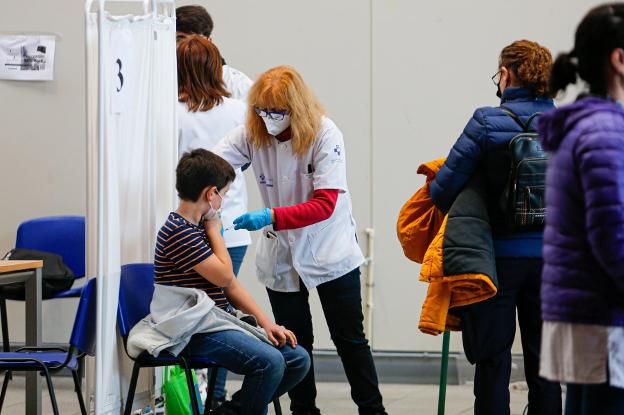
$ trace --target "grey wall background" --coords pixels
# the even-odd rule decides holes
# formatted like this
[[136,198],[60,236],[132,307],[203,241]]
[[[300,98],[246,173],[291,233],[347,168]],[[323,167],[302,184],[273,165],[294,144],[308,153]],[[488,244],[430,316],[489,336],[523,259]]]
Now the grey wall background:
[[[497,57],[502,47],[516,39],[527,38],[538,41],[556,53],[571,48],[574,28],[582,16],[597,0],[530,0],[520,3],[480,0],[469,2],[417,2],[406,0],[320,0],[313,2],[285,0],[200,0],[180,1],[178,5],[196,3],[206,6],[215,20],[214,40],[228,62],[253,78],[270,67],[283,63],[298,67],[345,135],[348,154],[349,181],[362,248],[366,247],[364,229],[371,226],[376,231],[375,298],[373,343],[376,350],[431,351],[440,349],[440,339],[418,333],[417,323],[427,286],[417,281],[419,267],[404,258],[395,235],[396,216],[403,202],[424,182],[414,173],[419,163],[446,155],[476,107],[498,103],[489,77],[496,71]],[[63,35],[57,46],[55,81],[46,83],[0,81],[0,196],[0,253],[12,248],[18,223],[31,217],[61,214],[85,214],[85,154],[84,7],[81,1],[3,0],[0,31],[53,31]],[[44,307],[44,340],[66,342],[70,331],[76,304],[71,301],[48,301]],[[252,245],[240,277],[266,310],[270,311],[263,288],[254,280]],[[318,348],[332,348],[315,293],[312,298]],[[10,304],[12,340],[23,340],[23,303]],[[255,184],[250,182],[250,209],[260,206]],[[453,350],[461,349],[458,336],[453,335]]]
[[[56,46],[55,80],[50,82],[34,82],[0,81],[0,256],[14,246],[16,229],[19,223],[30,218],[51,215],[84,215],[86,204],[85,76],[84,51],[84,5],[78,1],[52,2],[44,0],[3,0],[0,16],[0,33],[9,33],[13,31],[54,32],[62,35]],[[68,340],[75,313],[77,300],[46,300],[43,307],[43,334],[45,341],[64,342]],[[8,302],[11,341],[24,341],[24,303]]]

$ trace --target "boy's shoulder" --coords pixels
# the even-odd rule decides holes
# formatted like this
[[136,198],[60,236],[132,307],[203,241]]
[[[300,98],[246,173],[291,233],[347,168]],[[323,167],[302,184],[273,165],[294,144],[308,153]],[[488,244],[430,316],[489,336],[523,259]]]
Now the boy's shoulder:
[[190,228],[187,222],[179,215],[171,212],[165,222],[162,226],[160,230],[163,233],[167,235],[171,235],[181,230],[186,228]]
[[180,215],[174,212],[171,212],[168,217],[167,219],[167,223],[170,223],[176,226],[186,226],[187,224],[186,220]]

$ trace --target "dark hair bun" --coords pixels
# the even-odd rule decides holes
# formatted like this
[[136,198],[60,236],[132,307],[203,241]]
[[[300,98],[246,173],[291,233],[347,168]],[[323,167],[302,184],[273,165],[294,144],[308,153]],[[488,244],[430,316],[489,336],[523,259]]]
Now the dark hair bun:
[[561,53],[556,59],[553,65],[552,72],[550,79],[550,92],[554,97],[558,92],[566,89],[568,85],[576,83],[578,74],[578,67],[573,53]]

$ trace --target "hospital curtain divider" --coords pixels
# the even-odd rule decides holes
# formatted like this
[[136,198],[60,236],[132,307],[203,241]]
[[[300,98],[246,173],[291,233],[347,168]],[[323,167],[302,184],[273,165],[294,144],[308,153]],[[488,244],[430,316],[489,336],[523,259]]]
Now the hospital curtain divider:
[[[88,251],[97,245],[97,220],[93,220],[94,215],[97,216],[98,187],[90,184],[97,180],[98,139],[98,71],[99,67],[98,54],[98,34],[97,13],[91,12],[91,5],[88,1],[86,5],[85,34],[86,80],[86,107],[87,129],[86,133],[87,145],[87,193],[87,200],[86,243]],[[86,388],[88,408],[91,408],[91,403],[95,393],[95,360],[87,356],[86,363]],[[89,278],[97,273],[95,258],[87,252],[86,274]]]
[[136,262],[152,262],[156,231],[176,202],[174,173],[177,151],[175,105],[177,93],[175,62],[175,23],[173,2],[154,1],[150,13],[145,1],[143,15],[112,16],[105,8],[106,2],[101,0],[97,12],[91,12],[91,3],[87,2],[86,31],[87,57],[87,131],[88,149],[87,254],[89,275],[97,275],[97,330],[95,374],[88,373],[91,391],[95,390],[95,414],[118,414],[126,391],[121,385],[125,355],[120,351],[116,328],[117,305],[121,264]]

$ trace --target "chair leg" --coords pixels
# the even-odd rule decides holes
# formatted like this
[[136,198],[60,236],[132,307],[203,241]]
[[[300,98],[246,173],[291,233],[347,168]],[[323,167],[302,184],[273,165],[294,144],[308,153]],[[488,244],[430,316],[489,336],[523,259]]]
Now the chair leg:
[[85,358],[83,357],[78,360],[78,373],[79,379],[82,383],[82,379],[84,378],[85,372]]
[[211,375],[208,384],[207,394],[204,407],[204,415],[207,415],[211,413],[215,389],[216,382],[218,373],[218,368],[210,368],[209,370]]
[[74,380],[75,386],[75,391],[76,391],[82,415],[87,415],[87,412],[82,392],[80,375],[79,375],[78,371],[72,370],[72,375]]
[[189,366],[187,361],[183,358],[183,364],[185,372],[187,383],[191,403],[191,407],[193,415],[201,415],[199,410],[196,393],[193,381],[192,372]]
[[274,405],[275,415],[282,415],[280,400],[279,398],[276,398],[273,402]]
[[11,371],[6,371],[5,374],[1,392],[0,393],[0,413],[1,413],[3,405],[6,395],[7,388],[10,380],[11,378]]
[[10,352],[10,344],[8,326],[7,307],[5,298],[0,298],[0,307],[2,336],[3,346],[3,352]]
[[[10,352],[10,344],[8,324],[8,316],[6,302],[6,298],[0,298],[0,319],[2,335],[3,349],[4,352]],[[9,380],[12,380],[12,372],[8,371]]]
[[54,415],[59,415],[59,412],[55,394],[53,384],[48,369],[44,367],[42,372],[46,379],[47,384],[51,401]]
[[134,364],[127,396],[126,403],[125,401],[124,415],[130,415],[131,413],[134,397],[140,369],[140,365],[136,362]]

